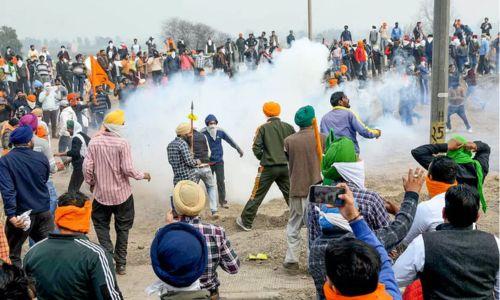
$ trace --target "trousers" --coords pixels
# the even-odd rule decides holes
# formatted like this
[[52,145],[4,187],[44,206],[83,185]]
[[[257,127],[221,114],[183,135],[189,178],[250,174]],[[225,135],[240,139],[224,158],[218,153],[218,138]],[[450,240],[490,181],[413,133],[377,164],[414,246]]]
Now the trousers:
[[6,220],[5,232],[10,250],[9,256],[13,265],[21,267],[22,263],[20,256],[21,256],[22,247],[27,238],[30,237],[35,243],[48,237],[49,233],[54,230],[54,225],[53,218],[49,210],[44,212],[36,213],[30,215],[31,223],[30,227],[26,232],[22,229],[15,227],[10,221]]
[[[129,231],[132,227],[135,215],[133,195],[129,195],[131,196],[124,202],[118,205],[104,205],[95,200],[92,202],[92,220],[99,244],[112,254],[117,266],[122,266],[126,265],[126,261]],[[114,222],[116,234],[116,240],[114,248],[110,236],[110,224],[112,215],[114,215]]]
[[289,218],[286,229],[287,238],[287,242],[288,246],[285,258],[285,263],[298,263],[299,261],[300,252],[302,241],[300,233],[302,227],[307,224],[307,217],[306,210],[308,203],[308,198],[298,198],[292,197],[289,202]]
[[217,185],[218,199],[219,204],[222,205],[227,204],[226,198],[225,183],[225,178],[224,163],[222,162],[211,166],[212,174],[214,174],[216,178]]
[[276,166],[260,166],[256,177],[252,193],[242,212],[241,217],[244,227],[251,228],[259,207],[264,199],[272,184],[276,182],[288,205],[290,182],[289,180],[288,165],[278,165]]
[[468,121],[465,111],[465,105],[453,106],[455,105],[449,105],[448,108],[448,112],[446,125],[448,129],[451,129],[451,117],[453,114],[457,114],[463,121],[466,127],[466,129],[470,129],[471,127]]
[[68,192],[73,193],[79,192],[82,185],[84,181],[84,177],[82,168],[80,167],[76,169],[74,167],[73,170],[68,187]]
[[211,170],[209,166],[202,168],[196,168],[195,171],[195,175],[197,179],[197,181],[202,180],[205,185],[209,199],[209,205],[212,212],[218,211],[217,210],[217,205],[216,184]]

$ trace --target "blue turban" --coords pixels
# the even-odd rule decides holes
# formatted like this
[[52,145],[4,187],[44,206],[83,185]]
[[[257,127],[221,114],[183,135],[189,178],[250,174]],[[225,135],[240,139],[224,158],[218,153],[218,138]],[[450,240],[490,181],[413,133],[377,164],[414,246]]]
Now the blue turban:
[[155,273],[162,281],[174,287],[188,287],[201,277],[208,263],[208,251],[205,238],[196,228],[189,224],[180,222],[176,222],[168,225],[160,229],[157,233],[152,243],[150,253],[152,266]]
[[212,114],[210,114],[206,117],[205,121],[205,125],[206,123],[207,127],[210,122],[214,122],[214,120],[217,124],[218,122],[218,121],[216,117]]
[[15,144],[13,145],[27,144],[32,139],[33,135],[33,130],[28,126],[22,126],[17,128],[13,131],[12,132],[10,136],[10,143]]

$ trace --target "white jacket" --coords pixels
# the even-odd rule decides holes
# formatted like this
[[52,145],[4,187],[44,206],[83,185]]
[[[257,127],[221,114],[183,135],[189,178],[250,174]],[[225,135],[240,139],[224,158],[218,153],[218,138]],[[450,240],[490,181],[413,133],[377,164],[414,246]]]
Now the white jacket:
[[42,110],[45,111],[51,111],[58,110],[59,108],[59,103],[57,99],[57,95],[56,88],[54,87],[50,87],[46,88],[41,92],[39,96],[39,100],[42,104]]
[[59,135],[62,136],[70,136],[69,131],[68,133],[66,123],[68,120],[72,120],[76,123],[78,123],[76,114],[70,105],[69,107],[64,108],[59,115],[59,123],[58,121],[59,128]]

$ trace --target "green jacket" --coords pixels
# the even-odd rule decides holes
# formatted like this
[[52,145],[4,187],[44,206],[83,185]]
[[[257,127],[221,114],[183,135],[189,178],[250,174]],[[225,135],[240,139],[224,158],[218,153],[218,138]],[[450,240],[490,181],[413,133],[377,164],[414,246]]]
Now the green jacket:
[[254,154],[260,161],[260,166],[266,166],[287,165],[287,158],[284,151],[284,139],[295,133],[295,129],[290,124],[283,122],[278,117],[272,117],[264,124],[258,127],[254,140],[252,149]]
[[30,248],[25,257],[23,265],[28,275],[32,276],[35,281],[37,296],[38,300],[51,299],[108,299],[119,300],[123,299],[118,287],[113,266],[113,257],[99,245],[90,242],[84,234],[67,235],[51,233],[47,239],[41,241]]

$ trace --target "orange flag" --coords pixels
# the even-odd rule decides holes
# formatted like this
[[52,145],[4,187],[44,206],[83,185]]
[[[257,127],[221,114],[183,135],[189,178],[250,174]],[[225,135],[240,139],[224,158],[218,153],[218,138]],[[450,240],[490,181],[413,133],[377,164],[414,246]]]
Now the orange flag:
[[98,86],[105,84],[109,86],[113,89],[115,88],[115,84],[109,80],[107,73],[106,73],[94,57],[91,54],[90,59],[91,67],[91,71],[89,75],[89,79],[91,83],[92,88],[95,95],[95,87]]

